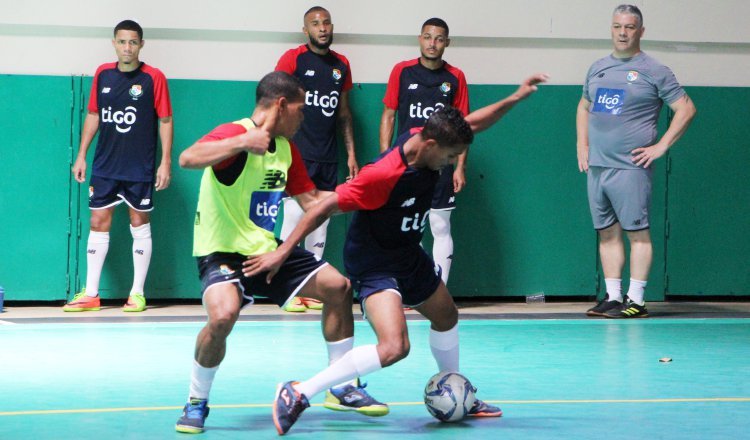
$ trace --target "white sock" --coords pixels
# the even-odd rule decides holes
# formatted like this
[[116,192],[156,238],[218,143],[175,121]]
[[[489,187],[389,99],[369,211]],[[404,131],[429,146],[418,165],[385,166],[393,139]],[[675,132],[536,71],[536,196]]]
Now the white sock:
[[352,349],[337,361],[310,379],[294,386],[296,390],[303,394],[309,399],[336,384],[341,383],[380,370],[382,367],[377,350],[376,345],[364,345]]
[[[348,352],[353,349],[354,343],[354,337],[350,337],[339,341],[331,342],[327,342],[328,355],[329,365],[331,365],[343,357]],[[337,384],[333,387],[337,388],[350,384],[356,386],[357,378]]]
[[636,280],[631,278],[629,288],[627,295],[630,300],[637,304],[642,306],[645,304],[644,297],[644,291],[647,284],[647,281]]
[[313,253],[319,261],[322,259],[325,247],[327,235],[327,229],[330,219],[328,219],[308,235],[305,239],[305,249]]
[[110,238],[109,232],[104,232],[90,231],[87,246],[87,268],[86,291],[86,296],[95,297],[98,295],[99,285],[102,269],[108,250]]
[[137,227],[130,226],[130,230],[133,237],[133,257],[134,273],[133,284],[131,290],[131,294],[144,294],[144,286],[151,258],[152,250],[152,243],[150,222]]
[[608,301],[616,300],[615,301],[623,302],[623,298],[621,288],[621,279],[605,278],[606,291],[607,293]]
[[459,344],[458,323],[451,329],[444,332],[440,332],[430,329],[429,342],[432,353],[437,363],[439,371],[459,372]]
[[207,400],[215,375],[218,370],[219,366],[208,368],[201,366],[198,362],[194,360],[192,369],[191,382],[188,400],[190,400],[190,398],[203,399]]
[[452,210],[431,210],[429,217],[431,232],[434,237],[432,254],[434,262],[442,268],[442,272],[441,277],[444,283],[447,284],[453,257],[454,246],[451,231],[450,217]]
[[283,209],[284,211],[282,227],[280,233],[280,237],[282,241],[286,240],[299,222],[304,214],[304,212],[295,199],[291,198],[283,198]]

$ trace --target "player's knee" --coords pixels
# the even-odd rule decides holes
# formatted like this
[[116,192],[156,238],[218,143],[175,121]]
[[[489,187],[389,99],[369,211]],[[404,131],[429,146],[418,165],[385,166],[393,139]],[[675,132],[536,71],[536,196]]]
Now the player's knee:
[[380,347],[379,352],[381,355],[381,363],[383,367],[391,365],[407,357],[410,351],[410,342],[405,338],[393,339],[395,340],[384,341],[379,344]]
[[208,327],[214,337],[221,337],[226,338],[229,334],[238,318],[239,312],[227,309],[215,311],[208,321]]
[[324,291],[325,297],[322,301],[328,305],[344,305],[352,303],[351,286],[350,281],[345,277],[340,275],[332,278],[327,282]]

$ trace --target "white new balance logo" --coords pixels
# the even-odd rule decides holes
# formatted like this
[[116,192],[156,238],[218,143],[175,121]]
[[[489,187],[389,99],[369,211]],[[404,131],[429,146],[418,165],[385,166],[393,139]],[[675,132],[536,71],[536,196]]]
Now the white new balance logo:
[[418,88],[418,84],[414,83],[412,84],[410,84],[408,88],[410,90],[414,90]]
[[414,205],[415,201],[415,198],[411,198],[407,200],[400,206],[403,207],[408,207]]
[[105,93],[109,93],[111,89],[109,88],[111,87],[105,87],[102,89],[102,93],[107,94]]
[[315,71],[313,70],[307,70],[304,75],[307,76],[313,76],[315,75]]

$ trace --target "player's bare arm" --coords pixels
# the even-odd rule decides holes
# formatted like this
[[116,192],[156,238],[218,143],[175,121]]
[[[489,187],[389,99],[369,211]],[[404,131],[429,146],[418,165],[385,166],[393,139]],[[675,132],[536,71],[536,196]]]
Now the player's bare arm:
[[83,183],[86,179],[86,173],[87,167],[86,158],[88,150],[92,141],[98,130],[99,120],[98,112],[89,112],[85,118],[81,138],[78,154],[72,170],[75,180],[79,183]]
[[171,158],[174,128],[172,115],[159,119],[159,130],[162,152],[161,161],[156,173],[156,177],[155,188],[157,191],[166,189],[169,185],[171,180]]
[[577,155],[578,167],[580,172],[588,172],[588,158],[589,154],[588,135],[588,119],[590,103],[585,97],[582,97],[577,107],[576,118],[577,146]]
[[349,103],[349,91],[344,91],[341,95],[340,106],[338,112],[338,124],[345,146],[347,153],[347,167],[349,171],[348,179],[355,177],[359,171],[359,167],[357,162],[355,144],[353,130],[353,118]]
[[696,109],[692,101],[686,93],[682,98],[669,105],[674,114],[668,129],[657,143],[651,146],[637,148],[632,151],[632,160],[634,164],[647,168],[657,159],[663,156],[671,146],[679,140],[688,128],[696,113]]
[[250,256],[243,264],[243,275],[250,277],[268,271],[266,282],[270,282],[296,246],[310,233],[316,229],[326,220],[336,213],[340,212],[338,205],[338,194],[334,192],[321,192],[328,195],[313,204],[313,200],[319,196],[312,194],[318,190],[295,196],[305,209],[305,204],[312,205],[286,240],[274,251],[262,255]]
[[477,133],[489,128],[507,113],[511,108],[538,90],[538,84],[546,82],[550,76],[539,73],[528,77],[519,87],[514,93],[502,100],[479,109],[467,115],[465,119],[471,126],[473,131]]
[[465,174],[466,164],[468,153],[469,147],[464,152],[459,155],[454,169],[453,178],[454,192],[459,193],[466,185],[466,179]]
[[384,106],[383,112],[381,118],[379,137],[380,143],[380,152],[386,151],[390,146],[393,136],[395,124],[395,118],[396,110]]

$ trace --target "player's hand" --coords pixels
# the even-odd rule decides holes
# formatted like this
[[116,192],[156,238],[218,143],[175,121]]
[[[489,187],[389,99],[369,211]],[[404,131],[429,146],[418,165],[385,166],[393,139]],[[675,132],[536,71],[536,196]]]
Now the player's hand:
[[349,156],[347,163],[347,164],[349,171],[349,175],[347,176],[347,180],[349,180],[353,179],[357,175],[359,171],[359,167],[357,163],[356,158],[352,156]]
[[642,147],[634,149],[631,153],[632,157],[632,162],[639,167],[648,168],[653,161],[663,156],[667,152],[667,147],[660,145],[658,143],[648,147]]
[[266,282],[269,284],[280,268],[286,259],[287,258],[277,250],[268,253],[254,256],[249,256],[243,263],[243,269],[242,269],[244,276],[251,277],[268,271]]
[[578,165],[579,171],[584,173],[588,171],[588,167],[589,145],[583,146],[577,146],[577,155]]
[[465,174],[463,167],[456,165],[453,174],[453,179],[454,191],[457,195],[466,185],[466,181]]
[[166,163],[162,162],[157,171],[156,175],[155,190],[158,191],[163,190],[169,187],[171,179],[171,165]]
[[519,87],[515,94],[518,98],[520,100],[524,99],[538,90],[537,85],[545,82],[549,79],[549,75],[544,73],[537,73],[527,78]]
[[271,135],[274,131],[278,122],[279,112],[278,106],[274,105],[265,112],[261,114],[256,122],[258,126],[240,135],[241,144],[244,149],[253,154],[260,155],[264,155],[268,149],[272,139]]
[[86,173],[87,165],[85,159],[78,158],[74,164],[72,168],[72,172],[76,181],[79,183],[83,183],[86,178]]

